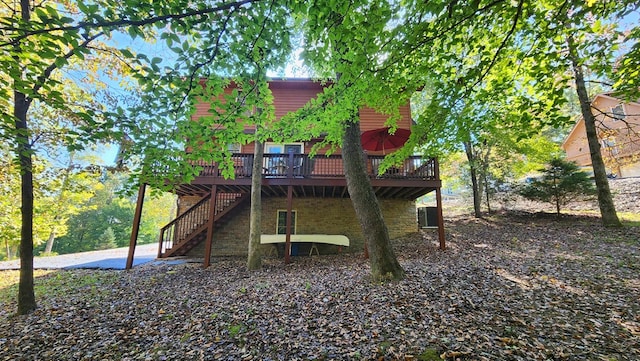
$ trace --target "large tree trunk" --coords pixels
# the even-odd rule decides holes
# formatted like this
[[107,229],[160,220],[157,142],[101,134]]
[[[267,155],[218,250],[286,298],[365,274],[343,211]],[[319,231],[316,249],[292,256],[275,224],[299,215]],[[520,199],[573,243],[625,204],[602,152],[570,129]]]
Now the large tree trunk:
[[398,262],[391,246],[388,230],[384,221],[380,207],[368,177],[364,160],[364,153],[361,145],[359,121],[348,121],[343,138],[342,156],[349,194],[363,233],[368,250],[372,276],[374,280],[397,279],[396,280],[404,278],[404,271]]
[[260,238],[262,233],[261,228],[261,193],[262,171],[263,155],[264,151],[262,142],[256,139],[255,144],[254,155],[252,167],[251,203],[250,214],[250,228],[247,265],[248,270],[257,270],[261,269],[261,259]]
[[[33,311],[36,307],[34,291],[33,266],[33,188],[32,155],[27,119],[27,115],[31,100],[22,92],[14,91],[14,110],[17,148],[16,150],[21,172],[21,224],[20,259],[20,276],[18,296],[18,314],[24,315]],[[22,21],[28,22],[30,18],[29,0],[20,0]],[[16,52],[20,52],[19,45]]]
[[473,196],[474,212],[474,216],[477,218],[481,218],[481,193],[479,187],[477,167],[477,161],[474,152],[473,147],[470,141],[465,141],[464,144],[465,152],[469,163],[470,169],[470,174],[472,185]]
[[603,223],[606,227],[618,227],[622,226],[616,212],[609,186],[604,162],[602,156],[596,128],[595,119],[591,110],[590,102],[585,85],[583,70],[578,60],[578,56],[573,37],[570,35],[567,39],[569,54],[573,67],[577,94],[580,102],[580,106],[585,125],[596,186],[597,190],[599,206]]

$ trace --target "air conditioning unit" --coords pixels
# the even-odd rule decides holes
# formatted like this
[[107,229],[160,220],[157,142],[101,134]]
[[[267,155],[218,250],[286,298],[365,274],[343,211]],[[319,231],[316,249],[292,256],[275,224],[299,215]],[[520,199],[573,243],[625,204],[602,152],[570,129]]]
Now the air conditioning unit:
[[438,228],[438,216],[437,207],[417,207],[418,220],[418,224],[419,228]]

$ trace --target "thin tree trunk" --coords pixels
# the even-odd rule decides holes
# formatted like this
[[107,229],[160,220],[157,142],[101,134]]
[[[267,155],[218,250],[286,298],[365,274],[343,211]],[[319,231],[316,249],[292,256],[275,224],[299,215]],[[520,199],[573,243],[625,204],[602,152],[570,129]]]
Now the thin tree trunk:
[[260,238],[262,233],[261,228],[261,214],[262,210],[261,201],[261,191],[262,173],[263,155],[264,151],[262,142],[256,139],[255,144],[252,168],[252,175],[250,219],[250,228],[247,264],[248,270],[257,270],[261,269],[261,257]]
[[490,191],[488,185],[487,178],[486,174],[483,174],[484,191],[485,195],[487,210],[487,211],[490,215],[492,211],[490,205]]
[[485,146],[487,147],[486,151],[482,157],[482,168],[481,168],[483,183],[483,187],[485,195],[486,200],[487,212],[491,215],[490,198],[490,190],[488,181],[489,163],[489,159],[491,148],[491,146],[487,145],[485,141]]
[[[14,90],[14,111],[17,147],[16,151],[20,166],[21,176],[21,218],[20,265],[20,276],[18,296],[18,314],[23,315],[32,312],[36,307],[33,277],[33,184],[32,161],[32,150],[30,142],[27,115],[31,101],[24,93]],[[20,0],[22,21],[30,22],[30,0]],[[16,45],[16,53],[20,53],[20,45]]]
[[47,255],[51,254],[54,242],[56,235],[56,228],[57,228],[55,223],[59,221],[57,217],[54,217],[54,225],[52,225],[52,228],[49,234],[45,248],[44,254],[48,254]]
[[570,34],[567,39],[569,54],[573,67],[577,94],[580,102],[580,106],[585,125],[596,186],[598,197],[598,201],[602,219],[604,226],[611,227],[621,227],[622,225],[617,215],[610,190],[606,173],[605,165],[602,156],[596,128],[595,119],[591,110],[590,101],[587,93],[582,66],[578,61],[578,55],[573,37]]
[[347,121],[343,141],[342,154],[349,195],[362,230],[368,250],[372,276],[374,280],[397,279],[396,280],[404,278],[404,271],[398,262],[391,246],[388,230],[384,221],[380,207],[368,177],[364,160],[364,153],[361,146],[359,120]]
[[477,172],[477,164],[474,153],[472,144],[469,140],[464,142],[465,153],[466,153],[470,168],[470,174],[472,185],[473,196],[474,212],[474,216],[477,218],[481,218],[481,194],[479,188]]
[[32,151],[28,134],[27,113],[29,106],[29,102],[25,94],[15,91],[14,96],[15,101],[14,110],[17,143],[17,147],[16,151],[18,156],[21,174],[21,237],[19,251],[20,249],[20,277],[18,297],[18,314],[24,315],[33,311],[36,307],[33,279],[33,184],[32,161]]
[[561,211],[560,198],[561,196],[559,186],[559,179],[560,175],[555,172],[554,171],[554,176],[553,181],[554,185],[553,190],[553,194],[555,201],[556,209],[556,213],[557,217],[560,217],[560,209]]
[[[64,175],[57,201],[57,205],[62,205],[65,199],[65,194],[68,187],[69,183],[70,174],[73,169],[73,162],[74,154],[72,151],[69,156],[69,161],[66,169]],[[47,254],[51,254],[55,238],[57,231],[57,223],[61,221],[62,218],[60,212],[54,216],[54,223],[50,232],[46,245],[44,253]],[[58,211],[61,212],[61,210]]]

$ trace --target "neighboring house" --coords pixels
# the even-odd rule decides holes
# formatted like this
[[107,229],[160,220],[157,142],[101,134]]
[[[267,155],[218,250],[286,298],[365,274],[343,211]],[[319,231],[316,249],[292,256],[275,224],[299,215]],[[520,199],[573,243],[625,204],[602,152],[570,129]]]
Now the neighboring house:
[[[640,104],[636,102],[625,103],[609,94],[598,94],[591,104],[592,111],[596,119],[596,125],[601,148],[601,152],[609,175],[620,177],[631,177],[640,176]],[[568,160],[576,162],[579,166],[591,167],[591,160],[589,148],[587,141],[584,119],[580,118],[563,143],[562,147],[566,153]]]
[[[275,243],[289,238],[294,242],[302,241],[294,247],[300,253],[327,253],[337,251],[336,245],[348,245],[350,251],[363,251],[364,237],[350,201],[340,151],[331,155],[319,154],[312,158],[307,155],[317,141],[281,143],[265,142],[262,181],[262,223],[263,243]],[[216,164],[206,165],[200,175],[189,184],[184,184],[177,188],[179,216],[161,230],[159,257],[186,255],[193,256],[205,256],[205,265],[209,264],[207,255],[246,255],[248,250],[251,177],[254,143],[234,148],[235,179],[223,179]],[[412,157],[383,176],[377,175],[377,167],[384,157],[386,151],[368,152],[366,157],[367,171],[381,207],[391,237],[395,238],[418,231],[415,199],[434,190],[440,195],[440,183],[437,160]],[[324,89],[321,84],[308,79],[275,79],[268,82],[274,98],[275,113],[278,119],[289,112],[299,109]],[[366,108],[360,111],[361,132],[383,127],[386,117]],[[402,118],[398,123],[398,128],[411,129],[410,104],[401,107]],[[207,113],[208,105],[197,106],[194,120]],[[264,252],[273,251],[274,244],[263,244]],[[291,215],[290,236],[286,224],[287,214]],[[441,247],[444,245],[442,222],[440,222]],[[441,220],[441,202],[437,203]],[[210,222],[212,213],[215,213],[214,222]]]

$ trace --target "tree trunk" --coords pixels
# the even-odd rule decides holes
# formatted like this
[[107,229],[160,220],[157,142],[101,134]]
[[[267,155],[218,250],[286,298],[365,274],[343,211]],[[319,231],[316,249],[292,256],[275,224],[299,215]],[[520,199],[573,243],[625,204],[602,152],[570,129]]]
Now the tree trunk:
[[560,198],[561,196],[559,186],[559,174],[554,174],[553,183],[554,183],[553,192],[553,196],[555,200],[556,209],[556,213],[557,217],[560,217],[561,206],[560,203]]
[[465,152],[469,163],[470,169],[470,174],[472,185],[473,196],[474,212],[474,216],[477,218],[481,218],[481,194],[479,188],[477,172],[477,160],[476,162],[473,146],[470,141],[465,141],[464,144]]
[[489,167],[489,161],[491,149],[491,146],[487,145],[485,141],[485,146],[487,147],[486,151],[482,156],[482,163],[481,170],[483,183],[483,187],[486,200],[487,212],[489,214],[491,214],[490,199],[490,191],[488,179]]
[[[52,229],[49,234],[45,248],[44,254],[48,254],[47,255],[51,254],[56,234],[56,226],[55,223],[52,227]],[[54,222],[58,221],[57,217],[54,217]]]
[[388,230],[384,221],[380,207],[368,177],[364,160],[364,153],[361,146],[359,120],[347,122],[343,140],[342,155],[349,194],[363,233],[368,250],[372,277],[375,280],[393,279],[398,280],[404,278],[404,271],[398,262],[391,246]]
[[261,203],[261,191],[262,173],[263,155],[264,151],[262,142],[256,139],[255,144],[251,176],[252,178],[251,193],[250,224],[250,228],[247,265],[248,270],[257,270],[261,269],[261,257],[260,238],[262,233],[261,228],[261,214],[262,210]]
[[[18,314],[23,315],[32,312],[36,307],[34,291],[33,266],[33,188],[32,150],[27,120],[27,115],[31,101],[24,93],[14,90],[14,111],[17,147],[16,152],[20,165],[21,179],[21,237],[19,250],[20,254],[20,277],[18,295]],[[26,22],[30,21],[30,0],[20,0],[22,20]],[[20,45],[16,45],[16,53],[21,53]]]
[[596,186],[597,190],[599,206],[603,223],[607,227],[621,227],[622,225],[617,215],[610,190],[606,173],[605,165],[602,156],[596,128],[595,119],[591,110],[590,101],[587,93],[582,66],[578,61],[578,56],[573,37],[570,34],[567,39],[570,59],[573,67],[577,94],[579,99],[581,110],[585,125]]
[[29,101],[25,94],[15,91],[14,96],[15,101],[14,110],[17,145],[16,152],[19,160],[21,176],[21,227],[20,256],[20,276],[18,298],[18,314],[23,315],[32,312],[36,307],[33,278],[33,184],[32,161],[32,151],[29,136],[27,120],[27,113],[29,106]]
[[[73,169],[73,162],[74,154],[72,151],[69,155],[69,161],[66,169],[64,175],[57,201],[57,204],[62,205],[65,200],[65,193],[69,185],[69,181],[70,175]],[[46,245],[44,253],[51,254],[57,230],[57,223],[62,220],[62,215],[61,217],[62,210],[58,210],[59,213],[54,216],[54,223],[50,232]]]

